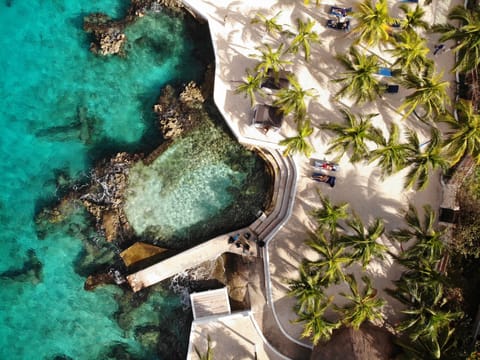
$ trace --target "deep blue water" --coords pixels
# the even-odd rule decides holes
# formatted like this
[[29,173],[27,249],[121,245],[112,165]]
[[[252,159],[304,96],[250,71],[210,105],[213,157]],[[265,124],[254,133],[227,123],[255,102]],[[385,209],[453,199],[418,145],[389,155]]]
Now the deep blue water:
[[[159,140],[153,134],[151,108],[162,86],[170,82],[180,82],[200,78],[204,69],[194,55],[194,44],[187,38],[184,21],[162,15],[143,17],[128,29],[127,58],[100,58],[90,53],[88,37],[82,29],[83,17],[88,13],[102,11],[113,17],[122,17],[126,4],[119,0],[10,0],[0,2],[0,130],[0,359],[51,359],[62,354],[75,359],[115,358],[128,351],[140,358],[155,358],[158,351],[152,324],[173,323],[172,319],[181,309],[178,299],[159,288],[141,307],[133,308],[131,295],[114,286],[99,288],[93,292],[83,291],[85,276],[79,270],[87,242],[95,238],[87,218],[80,208],[68,219],[53,225],[40,235],[35,224],[35,216],[42,207],[57,199],[59,186],[84,176],[95,161],[114,151],[149,149]],[[171,346],[177,330],[173,329],[162,334],[166,346]],[[88,118],[93,128],[87,135],[79,124]],[[107,250],[98,255],[111,256]]]

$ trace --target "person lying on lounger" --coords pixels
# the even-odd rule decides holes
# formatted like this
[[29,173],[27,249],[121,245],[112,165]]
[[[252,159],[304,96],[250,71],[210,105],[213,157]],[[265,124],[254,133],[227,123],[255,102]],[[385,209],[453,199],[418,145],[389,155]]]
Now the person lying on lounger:
[[330,187],[334,187],[335,185],[336,178],[333,176],[327,175],[320,173],[313,173],[312,175],[312,179],[318,182],[321,182],[326,183],[330,185]]

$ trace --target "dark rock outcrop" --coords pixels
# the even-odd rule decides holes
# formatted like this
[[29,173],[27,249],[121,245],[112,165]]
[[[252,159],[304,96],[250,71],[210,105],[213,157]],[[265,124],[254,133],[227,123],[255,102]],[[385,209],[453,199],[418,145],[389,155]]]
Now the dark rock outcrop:
[[127,38],[124,32],[126,26],[134,21],[138,18],[143,16],[148,12],[159,12],[167,9],[174,13],[180,14],[185,9],[181,0],[132,0],[126,15],[123,19],[118,20],[114,20],[104,13],[92,13],[84,18],[84,30],[88,33],[90,33],[94,36],[90,45],[90,49],[93,53],[104,56],[109,55],[125,55],[124,49]]
[[124,28],[124,23],[121,21],[113,21],[108,15],[101,13],[94,13],[84,17],[84,29],[87,33],[91,33],[93,36],[93,40],[90,45],[90,49],[93,53],[101,55],[109,55],[118,54],[123,55],[124,46],[127,38],[123,32]]
[[178,137],[193,127],[203,115],[203,104],[205,100],[200,89],[194,82],[190,82],[183,90],[177,98],[175,91],[172,87],[168,85],[164,88],[162,93],[153,109],[158,116],[159,126],[164,138],[170,140]]
[[119,238],[130,237],[133,232],[129,224],[123,209],[124,194],[127,183],[129,168],[137,161],[141,159],[141,155],[133,155],[125,153],[119,153],[111,159],[101,162],[92,172],[90,186],[80,198],[87,209],[96,219],[98,228],[105,232],[106,239],[110,242]]

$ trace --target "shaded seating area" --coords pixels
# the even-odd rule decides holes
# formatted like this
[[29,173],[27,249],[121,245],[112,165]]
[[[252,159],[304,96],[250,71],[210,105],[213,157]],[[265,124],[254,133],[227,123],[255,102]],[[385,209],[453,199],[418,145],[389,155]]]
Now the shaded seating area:
[[263,104],[259,104],[255,106],[253,114],[252,123],[253,126],[267,132],[270,130],[277,131],[281,128],[283,121],[284,115],[280,108],[269,105]]
[[314,172],[311,177],[314,181],[325,183],[329,185],[333,188],[335,186],[336,178],[337,177],[329,175],[319,172]]
[[290,83],[289,76],[294,75],[288,71],[280,70],[276,75],[272,69],[269,69],[266,77],[264,81],[262,82],[261,87],[263,88],[275,90],[285,89],[290,87]]

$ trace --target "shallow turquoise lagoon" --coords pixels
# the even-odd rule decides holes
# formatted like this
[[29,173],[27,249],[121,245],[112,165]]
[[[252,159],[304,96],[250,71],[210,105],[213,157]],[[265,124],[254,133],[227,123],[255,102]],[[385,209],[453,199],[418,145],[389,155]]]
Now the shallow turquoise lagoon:
[[[83,291],[84,275],[79,275],[79,262],[84,252],[84,243],[97,241],[85,215],[79,208],[69,221],[54,226],[40,237],[34,223],[35,213],[57,198],[60,184],[83,177],[95,161],[116,151],[148,150],[160,142],[153,130],[151,108],[162,86],[170,82],[181,82],[200,78],[204,69],[200,61],[194,60],[195,44],[187,39],[184,21],[160,14],[144,17],[128,29],[127,58],[98,58],[88,51],[89,41],[82,29],[83,17],[90,12],[102,11],[113,17],[121,17],[126,8],[124,2],[111,0],[34,0],[30,1],[8,0],[0,2],[0,95],[1,99],[0,118],[1,139],[0,146],[0,359],[51,359],[62,355],[77,359],[98,359],[117,358],[128,351],[141,359],[156,358],[157,347],[153,340],[158,323],[173,323],[172,316],[177,319],[182,308],[177,298],[160,289],[147,299],[130,299],[131,295],[114,286],[100,288],[93,292]],[[167,348],[180,336],[177,329],[166,329],[162,335]],[[134,308],[131,303],[144,301],[142,307]]]

